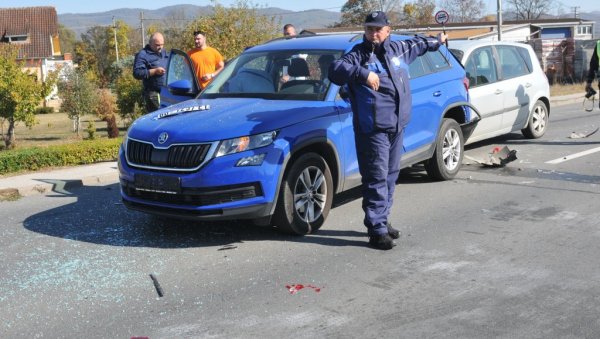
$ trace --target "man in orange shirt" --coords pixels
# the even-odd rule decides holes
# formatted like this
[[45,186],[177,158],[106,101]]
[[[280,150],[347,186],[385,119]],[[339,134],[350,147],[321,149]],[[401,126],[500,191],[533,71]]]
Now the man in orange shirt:
[[224,61],[222,55],[215,49],[207,45],[205,32],[195,31],[194,36],[195,48],[194,48],[187,52],[193,63],[194,69],[201,88],[203,90],[224,67]]

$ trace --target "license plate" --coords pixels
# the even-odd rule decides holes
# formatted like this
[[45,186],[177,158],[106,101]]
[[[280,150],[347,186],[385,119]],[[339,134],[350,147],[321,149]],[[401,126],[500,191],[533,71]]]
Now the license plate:
[[177,177],[163,176],[158,175],[136,174],[134,178],[134,183],[136,190],[170,194],[176,194],[181,193],[181,178]]

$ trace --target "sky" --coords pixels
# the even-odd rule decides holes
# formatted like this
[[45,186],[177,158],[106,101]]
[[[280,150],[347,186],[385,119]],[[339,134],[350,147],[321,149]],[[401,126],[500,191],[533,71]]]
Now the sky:
[[[195,1],[177,0],[163,0],[159,1],[137,0],[95,0],[91,1],[73,0],[48,0],[44,1],[34,0],[1,0],[0,5],[1,8],[12,7],[47,6],[52,6],[56,8],[58,14],[75,13],[88,13],[103,12],[115,9],[126,8],[156,9],[167,6],[181,4],[192,4],[202,6],[213,4],[208,0]],[[275,7],[293,11],[302,11],[312,9],[320,9],[338,12],[347,0],[329,0],[325,1],[321,0],[273,0],[267,1],[255,0],[251,2],[260,6]],[[600,11],[600,3],[596,0],[562,0],[562,11],[566,13],[572,12],[572,7],[579,6],[578,11],[583,12]],[[497,12],[496,8],[497,4],[497,0],[483,0],[487,7],[487,13],[494,14]],[[233,0],[219,0],[218,3],[225,6],[229,6],[237,1]],[[503,1],[503,6],[507,2]]]

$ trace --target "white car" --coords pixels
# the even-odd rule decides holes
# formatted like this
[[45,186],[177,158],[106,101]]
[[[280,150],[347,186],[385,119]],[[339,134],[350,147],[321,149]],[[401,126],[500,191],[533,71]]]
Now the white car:
[[464,66],[469,82],[469,89],[470,101],[477,110],[481,118],[470,135],[465,135],[467,144],[520,130],[526,138],[539,138],[547,131],[550,109],[550,93],[548,80],[540,65],[535,53],[531,46],[523,43],[474,40],[450,40],[449,49]]

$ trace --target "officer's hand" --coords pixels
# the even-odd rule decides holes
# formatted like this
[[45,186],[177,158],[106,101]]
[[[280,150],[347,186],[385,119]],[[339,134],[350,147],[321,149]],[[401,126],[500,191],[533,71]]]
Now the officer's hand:
[[378,89],[380,84],[378,75],[373,72],[370,72],[367,79],[367,85],[377,92]]
[[444,44],[447,40],[448,39],[448,35],[444,33],[439,33],[437,37],[437,38],[440,43],[440,44]]
[[166,72],[166,70],[162,67],[158,67],[150,70],[150,75],[153,76],[160,76],[165,74]]

